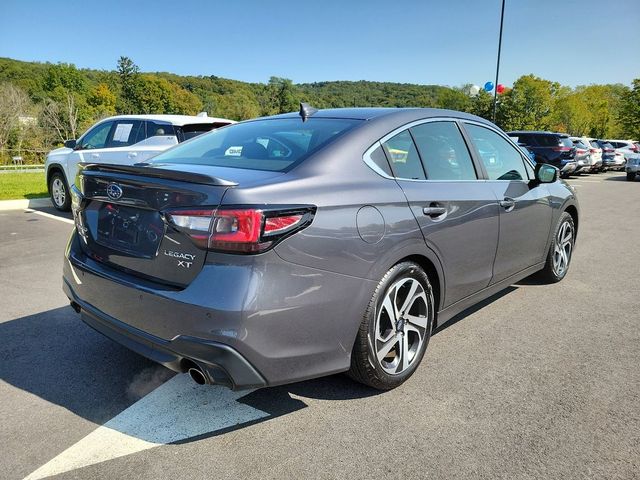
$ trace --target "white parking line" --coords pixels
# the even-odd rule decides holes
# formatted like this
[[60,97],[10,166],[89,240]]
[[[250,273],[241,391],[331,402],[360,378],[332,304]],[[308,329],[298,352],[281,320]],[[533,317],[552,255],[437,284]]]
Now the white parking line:
[[106,423],[95,430],[26,477],[25,480],[43,479],[48,477],[167,444],[214,432],[267,417],[270,414],[236,401],[252,391],[233,392],[223,387],[196,385],[187,374],[178,374]]
[[25,209],[25,212],[30,213],[34,213],[39,215],[45,217],[71,224],[75,224],[73,220],[51,214],[37,210],[31,209]]

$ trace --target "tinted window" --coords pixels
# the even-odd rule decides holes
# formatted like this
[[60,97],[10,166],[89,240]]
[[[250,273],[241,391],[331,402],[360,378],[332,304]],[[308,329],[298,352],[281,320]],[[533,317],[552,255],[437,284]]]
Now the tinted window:
[[144,122],[139,120],[129,120],[123,121],[122,120],[116,122],[108,144],[108,148],[131,146],[144,138]]
[[426,179],[424,171],[416,147],[408,130],[405,130],[382,144],[384,148],[392,168],[393,173],[395,177],[407,179],[422,180]]
[[477,178],[469,152],[461,134],[456,124],[452,122],[429,122],[410,129],[413,136],[426,171],[427,179],[436,180],[472,180]]
[[560,143],[562,145],[566,147],[572,147],[574,146],[573,143],[569,137],[559,137]]
[[97,126],[91,130],[82,138],[81,142],[80,149],[92,149],[105,148],[107,141],[108,136],[112,126],[114,122],[106,122]]
[[559,145],[560,144],[560,140],[558,136],[554,135],[536,135],[536,139],[538,143],[538,145],[545,147],[555,147]]
[[592,147],[596,148],[600,148],[600,146],[597,141],[593,140],[591,140],[590,143]]
[[[310,118],[305,122],[298,118],[262,120],[236,124],[204,134],[164,152],[154,158],[153,162],[185,163],[271,171],[283,171],[302,161],[310,155],[328,144],[361,122],[360,120],[344,119]],[[300,137],[305,137],[304,143]]]
[[214,124],[211,123],[207,124],[188,124],[177,128],[179,141],[183,141],[188,140],[202,134],[210,131],[214,128],[226,125],[227,124]]
[[494,180],[524,180],[528,178],[524,165],[523,158],[516,148],[510,144],[507,140],[491,130],[486,128],[470,124],[466,124],[466,128],[478,152],[487,172],[489,179]]
[[150,138],[156,136],[171,136],[176,135],[175,130],[173,125],[169,124],[160,123],[151,121],[146,121],[146,138]]
[[392,176],[393,174],[386,156],[381,146],[377,146],[369,155],[369,160],[379,169],[387,175]]

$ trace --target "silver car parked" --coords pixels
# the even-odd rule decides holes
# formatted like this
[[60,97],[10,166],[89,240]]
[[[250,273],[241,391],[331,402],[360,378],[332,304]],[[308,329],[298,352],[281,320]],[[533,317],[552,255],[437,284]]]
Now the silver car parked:
[[537,273],[542,281],[557,282],[567,275],[579,225],[579,212],[574,190],[558,177],[558,169],[548,164],[533,164],[504,132],[486,120],[460,112],[434,109],[352,109],[316,110],[304,104],[299,112],[233,124],[172,148],[142,166],[83,164],[73,191],[72,206],[76,227],[68,245],[64,267],[64,291],[86,323],[118,342],[174,370],[189,373],[199,383],[219,383],[236,389],[277,385],[345,371],[355,379],[378,389],[392,389],[407,380],[421,363],[432,332],[460,312],[525,277]]

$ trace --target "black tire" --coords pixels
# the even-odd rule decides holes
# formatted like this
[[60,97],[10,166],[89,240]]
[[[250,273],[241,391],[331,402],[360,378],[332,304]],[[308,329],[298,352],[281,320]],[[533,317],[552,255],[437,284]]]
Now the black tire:
[[[576,233],[575,226],[572,216],[565,211],[560,216],[555,228],[552,241],[548,251],[545,266],[537,275],[538,279],[545,283],[556,283],[562,280],[566,275],[570,266],[575,242],[575,237]],[[557,249],[565,249],[565,253],[567,247],[560,243],[559,235],[565,224],[567,224],[571,230],[571,237],[567,264],[561,269],[559,269],[556,261]]]
[[634,181],[636,176],[636,173],[634,172],[628,172],[627,171],[626,176],[627,181]]
[[[422,360],[430,339],[435,313],[433,292],[428,276],[420,266],[412,262],[402,262],[391,268],[384,276],[378,285],[368,305],[358,332],[351,356],[351,365],[348,375],[356,381],[380,390],[389,390],[397,387],[406,381],[415,371]],[[408,298],[415,284],[416,289],[411,297],[416,299],[399,315],[393,314],[400,317],[391,328],[386,328],[384,333],[389,335],[385,341],[376,334],[379,329],[392,325],[392,320],[386,311],[387,296],[393,296],[396,300],[392,309],[397,311],[398,301],[405,303],[403,299]],[[384,345],[390,345],[395,340],[393,347],[382,360],[378,360],[378,343],[382,344],[380,349],[385,350]],[[398,373],[388,372],[396,361]],[[420,320],[421,325],[417,330],[415,320]],[[402,363],[407,357],[407,364]],[[401,351],[408,352],[404,356]],[[406,292],[406,297],[401,296]]]
[[70,210],[71,202],[71,197],[68,184],[63,173],[56,171],[50,177],[48,188],[52,204],[57,210],[66,212]]

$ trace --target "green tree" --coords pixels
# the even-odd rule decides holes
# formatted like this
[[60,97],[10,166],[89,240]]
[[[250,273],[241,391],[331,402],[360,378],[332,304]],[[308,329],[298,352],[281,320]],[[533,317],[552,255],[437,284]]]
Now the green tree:
[[100,83],[91,89],[87,98],[87,102],[93,110],[93,119],[102,118],[116,114],[116,106],[117,98],[116,94],[112,92],[108,85],[104,83]]
[[633,80],[632,88],[623,94],[620,104],[619,119],[623,126],[621,129],[622,131],[622,136],[639,140],[640,138],[640,78]]
[[139,73],[139,68],[129,57],[121,56],[117,63],[117,72],[120,83],[120,96],[117,105],[117,112],[123,114],[132,114],[140,111],[141,103],[140,97],[142,92],[142,88]]
[[501,95],[501,104],[496,119],[498,124],[505,130],[546,130],[550,128],[555,94],[560,87],[558,83],[545,80],[531,74],[519,77],[514,83],[513,88]]

